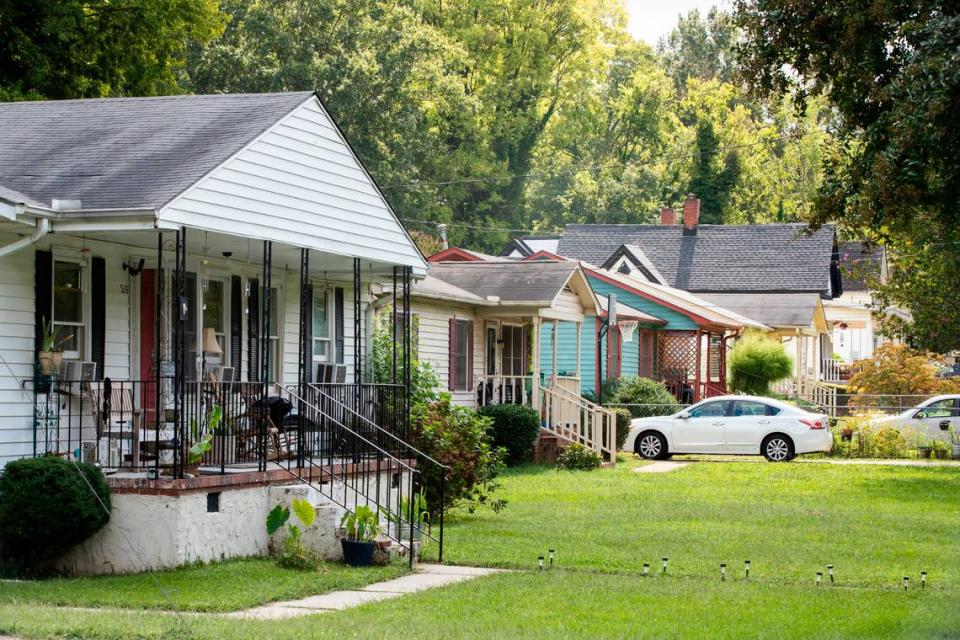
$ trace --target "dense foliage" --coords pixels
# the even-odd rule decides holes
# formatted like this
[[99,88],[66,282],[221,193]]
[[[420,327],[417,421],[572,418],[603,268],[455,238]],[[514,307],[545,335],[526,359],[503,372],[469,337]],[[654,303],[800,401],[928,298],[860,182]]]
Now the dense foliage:
[[646,378],[634,376],[624,376],[615,380],[612,385],[610,380],[604,385],[604,405],[623,405],[629,410],[633,417],[644,417],[652,415],[667,415],[681,409],[676,399],[662,383]]
[[109,521],[110,497],[106,480],[98,468],[88,464],[70,462],[56,457],[43,457],[17,460],[7,464],[0,478],[0,551],[16,572],[27,574],[45,570],[45,564],[73,546],[82,542],[99,530]]
[[591,470],[599,468],[602,463],[601,455],[579,443],[573,443],[563,449],[559,456],[556,464],[558,468],[572,471],[579,470]]
[[942,358],[934,354],[916,351],[906,346],[887,343],[876,349],[872,358],[860,361],[857,365],[858,370],[851,377],[848,383],[848,389],[857,395],[851,399],[851,404],[862,407],[877,406],[888,406],[893,402],[896,407],[898,400],[890,396],[924,396],[958,391],[958,383],[953,379],[942,379],[937,377],[937,372],[942,366]]
[[619,407],[613,410],[616,417],[616,437],[617,451],[622,450],[630,430],[633,417],[632,413],[627,408]]
[[489,431],[493,447],[503,448],[505,452],[505,462],[509,465],[513,466],[528,462],[531,458],[534,444],[540,432],[540,419],[537,411],[529,406],[509,404],[483,406],[479,411],[482,416],[492,419]]
[[728,366],[730,374],[729,386],[732,391],[755,395],[770,395],[770,384],[791,375],[793,366],[792,360],[786,353],[783,346],[779,341],[767,338],[760,334],[749,334],[738,341],[730,352],[728,359]]
[[489,506],[495,510],[501,509],[506,503],[493,497],[493,492],[499,487],[496,478],[503,466],[500,451],[492,446],[487,432],[491,420],[478,415],[476,411],[452,404],[449,394],[444,393],[435,401],[413,405],[411,413],[412,431],[412,442],[415,447],[448,467],[446,488],[441,502],[440,489],[442,471],[431,465],[424,465],[419,469],[428,504],[436,510],[441,503],[446,508],[464,504],[471,512],[479,505]]
[[825,177],[811,221],[817,224],[837,220],[852,234],[888,246],[891,271],[887,285],[881,286],[878,307],[901,306],[912,310],[912,322],[896,317],[889,319],[894,329],[905,330],[920,347],[943,352],[960,347],[960,302],[955,294],[960,284],[960,254],[955,250],[960,237],[958,205],[960,191],[960,4],[943,0],[842,0],[812,3],[804,0],[737,0],[735,17],[747,37],[738,56],[746,78],[758,94],[792,97],[799,106],[809,105],[812,98],[826,98],[838,117],[832,125],[837,142],[829,147]]

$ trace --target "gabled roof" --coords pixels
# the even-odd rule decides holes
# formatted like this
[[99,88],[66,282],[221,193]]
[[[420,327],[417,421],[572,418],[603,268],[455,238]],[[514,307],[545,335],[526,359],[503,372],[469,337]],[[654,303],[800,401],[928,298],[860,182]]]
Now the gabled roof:
[[748,327],[767,330],[771,327],[750,317],[745,316],[700,297],[676,288],[657,284],[631,276],[590,266],[584,265],[588,275],[595,277],[657,303],[673,309],[689,317],[699,325],[713,325],[733,329]]
[[695,234],[685,234],[681,225],[591,225],[569,224],[559,242],[558,254],[596,264],[604,264],[622,245],[632,245],[640,249],[670,286],[696,292],[754,291],[817,292],[828,296],[837,295],[839,287],[832,279],[837,276],[834,258],[834,227],[828,225],[809,233],[805,224],[734,225],[699,225]]
[[474,262],[484,261],[505,262],[509,259],[492,255],[459,247],[450,247],[432,255],[427,258],[428,262],[434,263],[447,262]]
[[666,278],[659,272],[654,264],[649,259],[641,248],[636,245],[622,245],[603,265],[603,269],[611,269],[621,257],[625,257],[636,269],[640,271],[647,280],[656,284],[666,284]]
[[561,235],[529,235],[519,237],[512,240],[507,244],[501,254],[501,256],[510,256],[515,252],[521,257],[526,257],[538,252],[543,251],[556,254]]
[[430,276],[477,296],[481,299],[498,299],[501,304],[525,304],[549,306],[579,268],[579,264],[575,262],[512,262],[456,262],[432,263],[428,272]]
[[48,206],[54,198],[81,200],[84,209],[131,208],[159,209],[314,95],[311,91],[286,93],[202,95],[0,103],[0,184]]
[[700,297],[722,307],[747,316],[773,328],[800,328],[805,329],[814,326],[817,316],[823,314],[820,296],[814,293],[775,294],[753,293],[701,293]]
[[882,273],[882,267],[884,260],[884,250],[883,246],[870,247],[859,241],[843,242],[838,244],[839,265],[844,291],[868,291],[867,279],[879,279]]

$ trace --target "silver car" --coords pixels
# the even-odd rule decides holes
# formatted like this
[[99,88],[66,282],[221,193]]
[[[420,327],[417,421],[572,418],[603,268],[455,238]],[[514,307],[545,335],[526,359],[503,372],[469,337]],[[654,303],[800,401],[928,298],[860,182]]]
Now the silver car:
[[911,429],[929,438],[949,441],[951,428],[956,432],[960,430],[960,393],[936,396],[922,402],[916,406],[894,415],[875,418],[868,423],[873,427],[891,427],[903,430]]

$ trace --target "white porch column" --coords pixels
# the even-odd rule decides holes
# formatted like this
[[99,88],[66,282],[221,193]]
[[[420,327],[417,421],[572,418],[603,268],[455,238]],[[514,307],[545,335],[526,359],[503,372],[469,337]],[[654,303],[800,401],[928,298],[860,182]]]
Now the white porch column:
[[533,348],[532,377],[533,406],[539,413],[541,404],[540,393],[540,359],[541,323],[539,317],[532,317]]
[[795,363],[796,375],[796,390],[799,395],[801,388],[801,381],[803,376],[802,369],[802,337],[799,329],[796,329],[795,336],[795,341],[796,359]]

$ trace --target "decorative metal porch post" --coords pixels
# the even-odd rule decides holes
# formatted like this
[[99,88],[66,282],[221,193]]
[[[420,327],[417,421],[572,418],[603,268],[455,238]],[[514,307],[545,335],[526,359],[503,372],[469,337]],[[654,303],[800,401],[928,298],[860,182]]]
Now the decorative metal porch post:
[[357,413],[362,413],[363,409],[361,402],[362,364],[362,328],[361,305],[361,259],[356,257],[353,260],[353,282],[354,304],[353,314],[354,324],[354,401],[353,410]]
[[310,355],[312,349],[309,324],[312,319],[311,315],[312,298],[309,277],[309,249],[303,248],[301,252],[300,271],[300,304],[299,329],[298,382],[298,404],[297,468],[303,468],[305,460],[305,435],[306,431],[304,399],[306,395],[311,376],[309,369]]
[[[271,348],[270,340],[271,330],[270,318],[272,301],[271,294],[272,260],[272,241],[263,241],[263,273],[261,287],[261,294],[260,357],[260,363],[261,398],[265,400],[270,382],[270,370]],[[258,432],[258,471],[267,471],[267,427],[266,420],[260,420]]]
[[410,432],[411,389],[412,379],[411,365],[412,355],[412,328],[410,302],[413,270],[408,266],[403,268],[403,348],[402,352],[403,380],[403,414],[401,439],[409,440]]
[[158,232],[157,263],[154,273],[155,283],[154,289],[155,301],[154,311],[155,319],[155,340],[153,364],[155,381],[154,414],[155,437],[154,441],[156,446],[154,462],[155,478],[159,479],[159,472],[161,452],[159,446],[160,440],[161,422],[164,411],[162,404],[162,386],[164,382],[164,373],[162,365],[164,358],[162,351],[163,314],[164,296],[163,253],[164,236],[162,231]]
[[173,474],[175,478],[183,478],[183,457],[186,453],[187,437],[184,397],[186,386],[187,351],[184,330],[184,325],[188,315],[188,300],[186,294],[186,228],[182,227],[176,231],[175,250],[175,267],[174,276],[175,310],[173,321],[174,384],[175,446],[173,450]]

